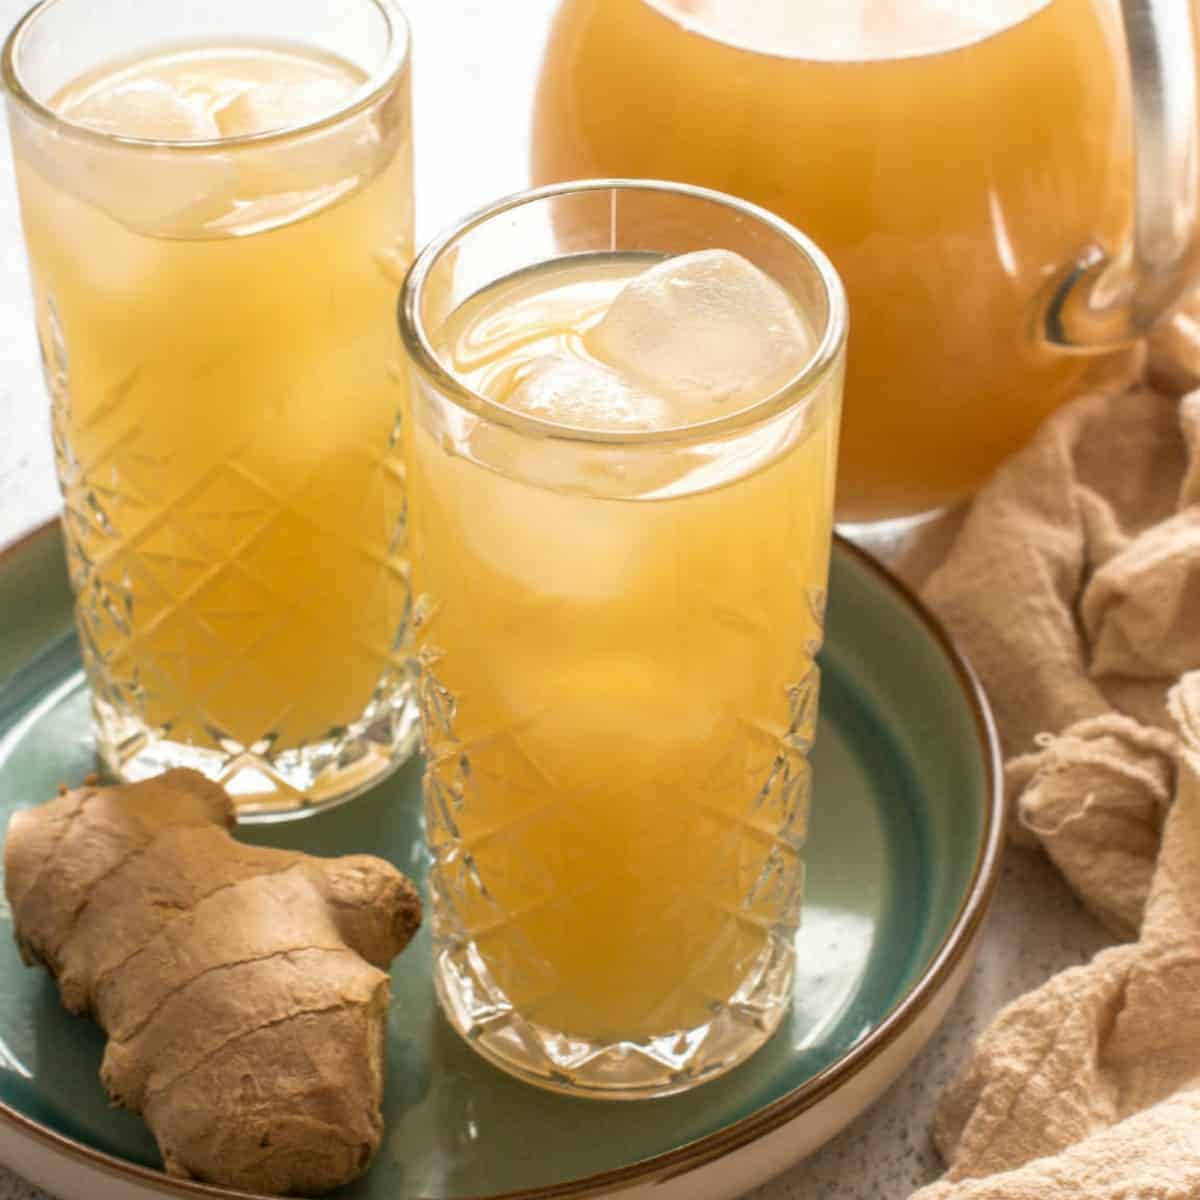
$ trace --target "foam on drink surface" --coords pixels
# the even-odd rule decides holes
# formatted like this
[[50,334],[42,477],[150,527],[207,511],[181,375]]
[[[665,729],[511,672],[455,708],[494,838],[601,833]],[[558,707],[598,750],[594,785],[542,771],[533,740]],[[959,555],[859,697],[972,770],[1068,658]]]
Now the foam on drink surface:
[[1045,6],[1050,0],[751,0],[647,0],[662,11],[717,38],[759,52],[825,60],[875,60],[939,52],[977,41],[1023,20]]
[[815,349],[815,338],[793,299],[775,281],[741,256],[725,250],[708,250],[655,261],[642,256],[616,255],[547,267],[467,303],[452,319],[442,338],[454,371],[469,385],[508,407],[564,426],[610,432],[657,430],[692,425],[740,411],[769,396],[802,369]]

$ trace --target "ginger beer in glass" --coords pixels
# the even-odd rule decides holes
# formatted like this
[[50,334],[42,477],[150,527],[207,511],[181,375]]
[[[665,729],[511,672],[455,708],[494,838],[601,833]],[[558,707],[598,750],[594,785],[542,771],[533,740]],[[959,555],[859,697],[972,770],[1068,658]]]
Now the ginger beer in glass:
[[285,29],[267,3],[120,2],[102,9],[73,0],[51,0],[32,12],[11,36],[6,55],[15,159],[64,503],[64,531],[100,756],[115,775],[135,780],[172,765],[195,765],[226,784],[246,814],[283,814],[347,797],[402,761],[414,741],[414,719],[403,643],[408,607],[403,476],[396,447],[403,392],[393,305],[412,250],[412,179],[407,36],[402,17],[386,0],[358,0],[335,17],[317,3],[294,3]]
[[[406,287],[402,324],[415,364],[408,451],[419,690],[426,748],[426,825],[431,851],[436,985],[449,1020],[484,1055],[527,1080],[574,1093],[631,1098],[682,1090],[731,1068],[764,1042],[787,1009],[801,893],[824,598],[829,558],[845,315],[838,279],[818,250],[784,223],[734,199],[666,184],[596,183],[539,191],[498,206],[423,252]],[[697,315],[687,293],[729,304],[710,327],[688,325]]]

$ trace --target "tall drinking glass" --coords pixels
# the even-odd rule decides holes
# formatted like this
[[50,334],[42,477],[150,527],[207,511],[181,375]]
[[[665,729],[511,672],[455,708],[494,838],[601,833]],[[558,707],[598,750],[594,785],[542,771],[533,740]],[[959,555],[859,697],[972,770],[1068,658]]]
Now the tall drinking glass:
[[[809,801],[808,752],[814,736],[846,322],[842,287],[826,258],[806,237],[764,210],[722,194],[662,182],[596,181],[543,189],[497,203],[433,243],[417,258],[402,295],[401,330],[414,365],[407,447],[418,686],[426,749],[425,806],[430,852],[436,988],[449,1021],[486,1057],[527,1080],[566,1092],[626,1098],[680,1091],[736,1065],[766,1040],[788,1007]],[[573,304],[589,305],[661,258],[714,248],[733,250],[775,279],[811,332],[809,351],[766,398],[696,423],[614,429],[583,414],[585,384],[550,393],[576,420],[510,407],[473,380],[476,367],[497,382],[510,367],[494,346],[574,345]]]
[[43,1],[13,31],[2,54],[13,145],[64,508],[63,527],[99,755],[115,776],[135,780],[172,766],[194,766],[226,785],[244,815],[285,815],[348,797],[402,761],[415,740],[415,709],[402,645],[409,606],[403,475],[395,445],[405,383],[393,321],[394,297],[412,255],[412,181],[408,37],[403,17],[389,0],[295,0],[284,9],[268,0]]

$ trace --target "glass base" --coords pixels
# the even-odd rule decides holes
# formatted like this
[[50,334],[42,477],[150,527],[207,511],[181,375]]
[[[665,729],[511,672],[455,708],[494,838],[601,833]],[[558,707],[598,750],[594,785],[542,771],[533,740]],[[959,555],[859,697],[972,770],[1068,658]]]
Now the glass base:
[[415,702],[408,688],[373,703],[359,722],[297,747],[268,752],[231,743],[208,747],[171,740],[93,694],[92,708],[97,754],[109,775],[122,782],[137,782],[176,767],[192,767],[224,787],[235,803],[239,822],[274,822],[308,816],[348,801],[381,781],[406,761],[417,747],[419,725]]
[[712,1018],[700,1025],[644,1039],[599,1042],[553,1030],[521,1015],[494,982],[473,943],[444,947],[435,953],[433,976],[438,999],[451,1026],[483,1057],[508,1074],[545,1089],[577,1097],[620,1100],[638,1100],[678,1094],[716,1078],[744,1062],[772,1036],[790,1007],[795,950],[790,939],[772,937],[739,991],[725,1003],[712,1005]]

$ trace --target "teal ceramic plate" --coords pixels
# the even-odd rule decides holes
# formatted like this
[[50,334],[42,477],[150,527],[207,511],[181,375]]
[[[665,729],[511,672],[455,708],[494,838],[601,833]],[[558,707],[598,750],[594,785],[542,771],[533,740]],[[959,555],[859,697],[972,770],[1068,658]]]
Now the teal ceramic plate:
[[[793,1011],[777,1035],[743,1067],[682,1097],[627,1103],[576,1100],[536,1090],[500,1074],[461,1043],[438,1014],[430,987],[427,932],[398,960],[388,1033],[387,1136],[374,1167],[343,1195],[370,1200],[621,1195],[694,1200],[737,1195],[813,1149],[865,1107],[908,1062],[927,1039],[961,984],[996,877],[1002,820],[995,739],[979,686],[930,617],[885,572],[844,542],[834,556],[809,852],[809,876]],[[46,974],[22,967],[10,935],[0,933],[0,1158],[62,1198],[231,1193],[168,1179],[160,1173],[154,1143],[135,1116],[108,1108],[97,1077],[103,1035],[90,1022],[66,1015]],[[93,767],[87,712],[57,526],[51,524],[0,555],[0,829],[14,810],[47,799],[61,783],[77,784]],[[383,854],[421,882],[425,875],[417,764],[411,763],[384,785],[350,805],[291,824],[247,828],[245,838],[330,854],[365,850]]]

